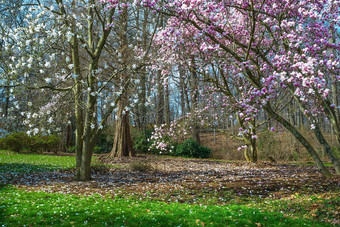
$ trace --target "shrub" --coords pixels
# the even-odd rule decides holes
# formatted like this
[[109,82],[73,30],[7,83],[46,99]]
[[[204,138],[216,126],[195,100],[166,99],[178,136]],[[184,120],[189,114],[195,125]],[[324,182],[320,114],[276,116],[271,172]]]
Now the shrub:
[[29,151],[37,153],[42,152],[51,152],[56,153],[61,150],[60,149],[61,138],[55,135],[43,136],[42,136],[36,135],[38,136],[29,137],[28,141],[29,141],[27,148]]
[[179,144],[175,150],[175,151],[174,155],[179,156],[185,157],[200,158],[207,158],[210,156],[211,152],[212,151],[208,148],[203,146],[201,146],[195,141],[191,138],[181,143],[183,144]]
[[148,147],[149,149],[150,144],[147,140],[146,136],[145,136],[141,134],[142,135],[137,136],[134,140],[134,147],[133,145],[134,150],[138,153],[147,153],[148,151]]
[[95,148],[94,149],[94,153],[102,154],[105,153],[109,153],[111,150],[113,145],[113,141],[114,135],[108,130],[110,129],[105,129],[101,134],[99,138]]
[[75,150],[75,146],[70,146],[72,147],[68,147],[66,151],[66,153],[75,153],[76,151]]
[[151,137],[152,130],[148,130],[147,129],[145,133],[141,132],[135,133],[137,135],[134,135],[133,139],[134,145],[133,147],[136,152],[139,153],[147,153],[149,150],[150,145],[151,147],[151,142],[147,140]]
[[333,152],[337,158],[340,158],[340,147],[335,147],[335,146],[331,148]]
[[61,138],[55,135],[43,136],[38,135],[34,136],[29,136],[26,134],[22,132],[17,132],[6,136],[6,137],[0,139],[0,149],[4,149],[13,151],[17,152],[28,151],[34,153],[48,152],[52,152],[56,153],[60,150],[60,146]]
[[[95,146],[93,152],[94,153],[103,153],[103,148],[99,146]],[[106,152],[106,151],[105,150],[105,152]]]
[[27,138],[26,134],[18,132],[19,133],[16,133],[10,134],[0,140],[0,149],[9,150],[17,152],[24,150],[25,144],[27,144]]
[[138,171],[143,172],[153,170],[153,168],[149,162],[144,160],[137,160],[139,161],[134,161],[129,164],[129,169],[133,170],[134,171]]

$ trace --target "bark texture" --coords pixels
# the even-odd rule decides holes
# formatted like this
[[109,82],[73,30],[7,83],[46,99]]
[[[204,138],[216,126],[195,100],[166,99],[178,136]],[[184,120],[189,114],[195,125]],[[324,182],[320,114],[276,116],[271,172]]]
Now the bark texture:
[[123,109],[124,105],[122,101],[118,104],[119,111],[118,109],[116,124],[115,135],[113,145],[113,147],[110,154],[111,157],[133,157],[135,156],[135,152],[133,149],[133,144],[131,138],[130,130],[129,117],[129,112],[124,112]]

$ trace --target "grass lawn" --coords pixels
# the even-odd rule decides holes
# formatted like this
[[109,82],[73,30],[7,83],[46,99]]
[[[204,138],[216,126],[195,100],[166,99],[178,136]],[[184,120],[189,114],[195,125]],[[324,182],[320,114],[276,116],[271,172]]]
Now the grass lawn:
[[0,224],[7,226],[18,225],[57,225],[76,226],[83,225],[138,226],[201,226],[205,225],[216,226],[331,226],[324,223],[314,221],[303,218],[297,218],[285,217],[282,213],[264,211],[258,208],[253,208],[242,205],[219,206],[209,205],[196,205],[177,203],[167,203],[155,201],[144,201],[132,199],[125,199],[97,198],[95,195],[90,197],[47,193],[41,192],[28,192],[8,186],[0,189]]
[[41,171],[50,171],[63,169],[67,169],[75,167],[75,163],[76,161],[74,156],[56,156],[52,155],[32,154],[22,154],[9,151],[0,151],[0,173],[8,172],[15,173],[23,173],[23,172],[27,173]]
[[[85,196],[82,192],[76,195],[70,194],[42,192],[28,186],[8,185],[0,185],[0,226],[124,226],[331,226],[339,224],[338,220],[340,200],[339,191],[328,191],[305,195],[294,193],[287,197],[279,199],[271,198],[247,197],[241,196],[225,190],[225,197],[232,196],[233,200],[222,205],[218,204],[217,197],[222,196],[223,192],[204,191],[198,192],[193,196],[198,199],[198,203],[194,204],[185,199],[187,191],[177,193],[184,198],[182,202],[167,201],[160,201],[162,197],[166,197],[168,192],[162,191],[159,196],[134,195],[126,191],[115,195],[108,193],[104,195],[95,194]],[[51,171],[74,168],[75,164],[75,156],[61,156],[26,154],[18,154],[6,151],[0,151],[0,176],[10,172],[18,174],[46,171]],[[88,190],[88,185],[84,184],[84,190]],[[76,184],[83,184],[81,181]],[[45,185],[40,187],[50,187]]]

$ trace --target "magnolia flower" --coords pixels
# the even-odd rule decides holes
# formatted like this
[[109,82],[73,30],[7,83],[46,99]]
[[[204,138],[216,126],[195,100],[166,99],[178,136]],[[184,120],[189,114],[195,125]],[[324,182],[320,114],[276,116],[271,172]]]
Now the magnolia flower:
[[69,42],[71,40],[74,35],[72,32],[68,31],[66,34],[66,36]]
[[47,68],[50,68],[52,66],[50,62],[46,62],[44,66]]
[[52,79],[50,78],[45,78],[45,80],[47,83],[51,83],[52,81]]
[[48,122],[51,123],[53,122],[53,118],[51,117],[49,117]]
[[38,128],[34,128],[33,131],[34,136],[35,135],[39,133],[39,129]]

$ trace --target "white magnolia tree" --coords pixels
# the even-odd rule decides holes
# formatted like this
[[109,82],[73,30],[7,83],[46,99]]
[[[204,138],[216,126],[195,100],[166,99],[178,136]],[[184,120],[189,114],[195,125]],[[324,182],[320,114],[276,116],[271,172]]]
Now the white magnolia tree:
[[[12,53],[8,59],[9,75],[11,79],[10,87],[17,89],[38,89],[41,98],[48,94],[47,98],[39,101],[44,104],[39,106],[32,100],[28,100],[29,108],[21,113],[26,117],[25,123],[30,127],[29,133],[34,134],[52,132],[52,128],[47,125],[43,129],[36,124],[42,119],[46,119],[48,124],[52,126],[62,107],[67,109],[69,113],[62,116],[67,123],[73,115],[75,119],[76,129],[76,169],[75,178],[79,180],[87,180],[91,178],[90,169],[93,150],[96,143],[106,121],[113,112],[117,111],[117,106],[122,98],[127,99],[126,93],[139,81],[134,81],[136,72],[141,66],[146,52],[133,45],[128,45],[116,35],[118,30],[122,28],[121,20],[124,13],[128,8],[134,6],[122,1],[108,5],[98,0],[79,1],[73,0],[38,1],[30,8],[30,12],[25,17],[24,26],[13,30],[5,39],[4,49]],[[123,52],[137,57],[127,59]],[[98,117],[98,108],[99,104],[102,114]],[[123,108],[119,108],[120,113],[127,110]],[[54,130],[59,129],[55,124]],[[12,39],[16,42],[8,42]]]

